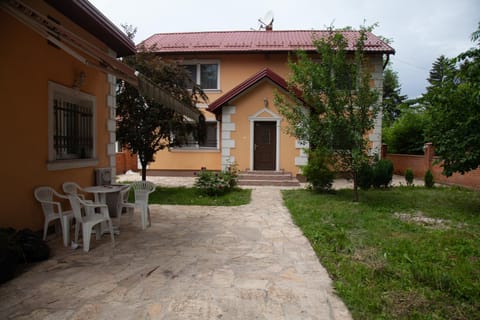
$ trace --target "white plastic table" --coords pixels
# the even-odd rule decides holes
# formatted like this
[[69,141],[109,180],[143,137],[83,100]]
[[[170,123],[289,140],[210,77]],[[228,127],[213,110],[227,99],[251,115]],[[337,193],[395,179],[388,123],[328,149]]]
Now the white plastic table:
[[[119,196],[119,192],[127,186],[119,185],[105,185],[101,186],[96,186],[84,187],[84,191],[95,195],[99,202],[109,205],[109,213],[111,217],[113,216],[117,217],[118,214],[122,214],[117,212],[118,204],[121,200]],[[117,193],[115,199],[114,204],[107,203],[107,194],[111,194],[113,193]],[[119,226],[114,226],[114,233],[119,235]],[[105,227],[104,229],[102,225],[102,233],[104,233]]]

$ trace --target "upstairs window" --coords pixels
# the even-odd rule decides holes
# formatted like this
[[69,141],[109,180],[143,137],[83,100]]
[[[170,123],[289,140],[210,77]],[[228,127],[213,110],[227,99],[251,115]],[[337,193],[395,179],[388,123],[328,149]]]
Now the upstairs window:
[[200,86],[204,90],[219,90],[219,62],[185,62],[184,66],[190,74],[193,81]]

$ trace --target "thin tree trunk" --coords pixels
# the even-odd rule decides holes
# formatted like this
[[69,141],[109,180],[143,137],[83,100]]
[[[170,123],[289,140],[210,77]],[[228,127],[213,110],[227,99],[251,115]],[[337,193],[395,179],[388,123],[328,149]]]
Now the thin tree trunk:
[[146,170],[147,172],[146,167],[146,165],[143,165],[142,163],[142,171],[141,169],[142,177],[142,181],[146,181]]
[[353,184],[354,202],[358,202],[359,201],[359,197],[358,192],[357,172],[354,172],[353,175]]

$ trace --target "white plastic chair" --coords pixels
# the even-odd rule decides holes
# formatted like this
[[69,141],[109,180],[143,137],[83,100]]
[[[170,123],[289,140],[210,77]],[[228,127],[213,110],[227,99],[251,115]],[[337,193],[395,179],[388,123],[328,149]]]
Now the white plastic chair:
[[[75,230],[75,242],[78,243],[79,228],[82,228],[83,250],[87,253],[89,251],[91,236],[93,227],[96,227],[96,239],[99,240],[102,234],[102,223],[106,223],[111,236],[112,244],[112,248],[115,244],[113,226],[109,214],[107,205],[100,203],[93,203],[89,201],[85,201],[79,198],[78,195],[69,195],[70,204],[76,221]],[[85,215],[82,215],[82,206],[85,210]],[[96,213],[96,209],[100,209],[100,213]]]
[[145,229],[147,226],[147,219],[148,221],[148,226],[151,226],[151,220],[150,213],[148,205],[149,198],[149,194],[155,191],[156,187],[152,182],[146,181],[138,181],[131,184],[134,191],[135,199],[135,207],[139,208],[140,210],[142,229]]
[[63,210],[60,202],[54,201],[54,197],[61,199],[68,199],[68,197],[57,192],[53,188],[46,186],[35,188],[34,195],[37,201],[40,202],[45,217],[43,237],[43,240],[46,240],[47,232],[49,223],[58,219],[61,225],[61,231],[63,236],[63,240],[64,246],[68,246],[69,244],[70,227],[73,216],[73,212],[70,210],[65,211]]
[[120,227],[120,225],[121,217],[124,209],[125,209],[127,214],[129,214],[129,218],[130,222],[132,222],[135,208],[135,204],[133,203],[128,202],[129,194],[131,187],[131,185],[126,185],[124,189],[121,190],[119,194],[119,198],[117,204],[117,222]]
[[64,184],[63,182],[62,188],[65,194],[70,195],[78,195],[80,199],[85,200],[84,192],[85,194],[85,192],[82,187],[80,187],[77,183],[73,182],[65,182]]

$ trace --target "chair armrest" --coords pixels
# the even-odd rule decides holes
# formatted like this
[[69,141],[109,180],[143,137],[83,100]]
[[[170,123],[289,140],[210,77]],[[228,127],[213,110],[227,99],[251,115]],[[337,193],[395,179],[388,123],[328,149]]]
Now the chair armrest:
[[57,208],[57,212],[55,213],[62,213],[62,208],[60,203],[58,202],[52,201],[40,200],[38,201],[42,204],[47,204],[55,206]]
[[82,201],[82,205],[86,207],[95,208],[100,208],[104,207],[107,208],[109,207],[105,204],[97,202],[93,202],[89,200],[87,201]]

